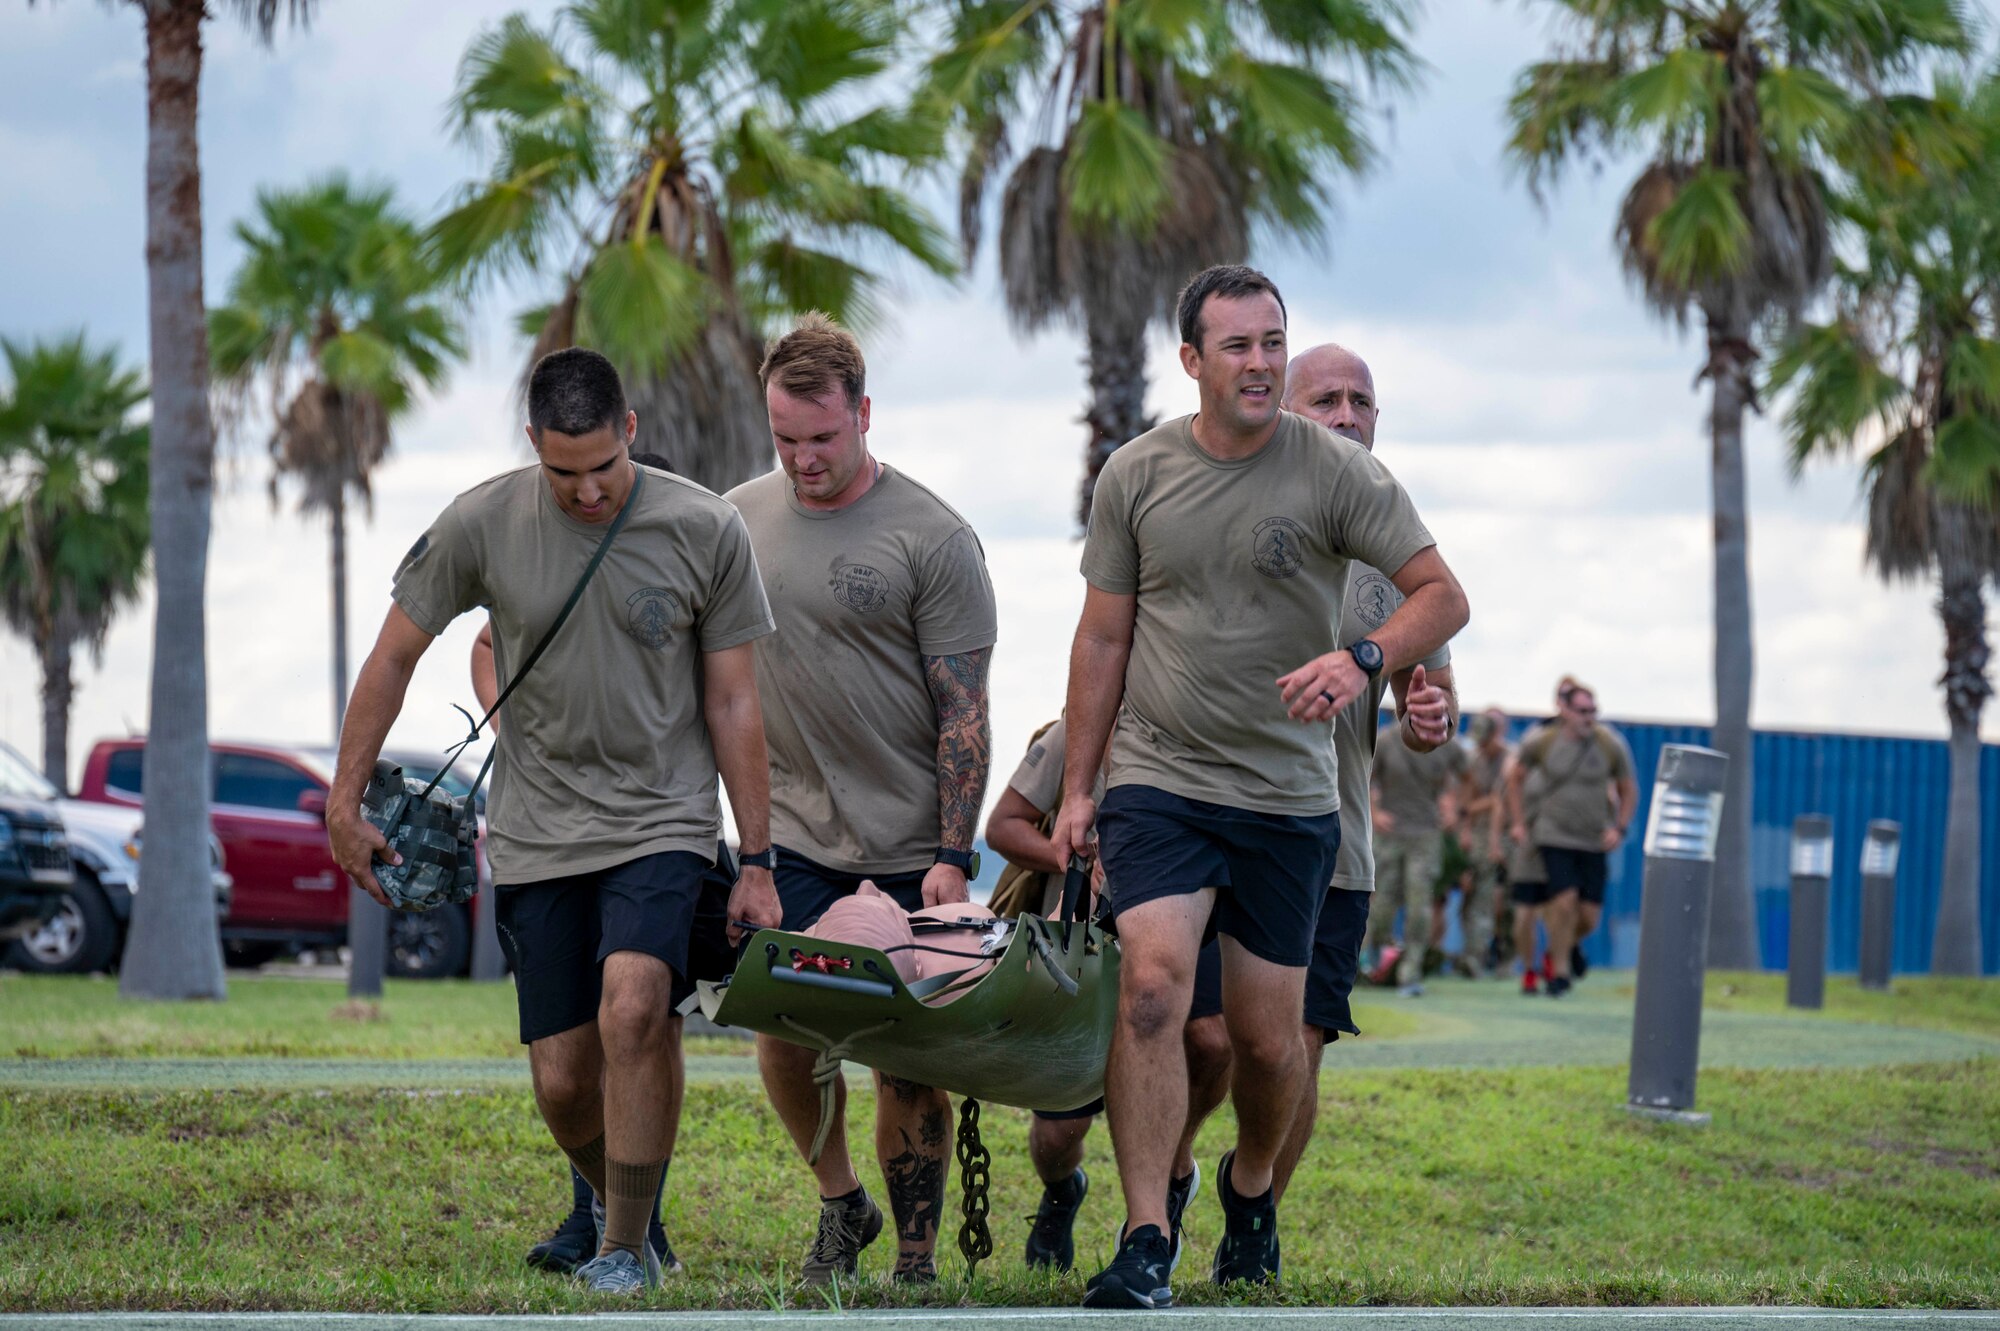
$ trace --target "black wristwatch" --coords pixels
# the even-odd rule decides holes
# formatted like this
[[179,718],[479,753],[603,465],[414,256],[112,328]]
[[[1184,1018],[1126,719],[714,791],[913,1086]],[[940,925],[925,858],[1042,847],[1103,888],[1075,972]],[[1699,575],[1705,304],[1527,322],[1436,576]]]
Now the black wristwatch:
[[776,863],[775,848],[768,847],[762,851],[753,853],[739,852],[737,859],[740,867],[758,867],[775,873]]
[[961,870],[969,880],[978,877],[981,856],[977,850],[963,851],[940,847],[934,853],[934,863],[946,864]]
[[1371,679],[1380,673],[1384,665],[1384,656],[1378,645],[1371,640],[1364,638],[1351,645],[1348,650],[1354,661]]

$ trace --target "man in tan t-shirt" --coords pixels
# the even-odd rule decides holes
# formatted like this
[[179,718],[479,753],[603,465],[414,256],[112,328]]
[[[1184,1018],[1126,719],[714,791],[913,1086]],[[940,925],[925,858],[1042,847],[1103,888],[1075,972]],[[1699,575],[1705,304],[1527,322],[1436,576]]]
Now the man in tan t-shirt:
[[1461,844],[1472,861],[1471,887],[1462,910],[1465,943],[1464,958],[1469,973],[1477,979],[1489,974],[1489,950],[1495,932],[1500,888],[1506,859],[1503,779],[1512,748],[1507,741],[1507,717],[1495,707],[1474,718],[1471,728],[1472,749],[1460,790],[1458,832]]
[[[386,906],[371,866],[388,846],[360,814],[361,796],[420,657],[454,617],[481,605],[490,610],[499,671],[518,669],[568,600],[611,523],[625,512],[625,523],[568,619],[506,704],[488,810],[488,848],[496,889],[496,923],[515,970],[522,1042],[528,1045],[537,1103],[552,1134],[607,1207],[599,1255],[578,1270],[594,1290],[628,1294],[658,1283],[661,1265],[645,1234],[675,1136],[682,1062],[672,999],[685,986],[696,902],[720,835],[717,772],[727,784],[741,839],[750,844],[767,836],[766,757],[750,643],[773,629],[749,537],[738,514],[713,494],[676,477],[634,468],[628,450],[638,422],[607,359],[579,347],[543,357],[530,376],[528,433],[539,463],[500,475],[456,498],[402,561],[388,618],[353,690],[328,803],[327,826],[336,862]],[[768,872],[746,868],[730,897],[729,919],[775,925],[781,912]]]
[[[870,880],[907,909],[964,901],[990,759],[987,674],[998,623],[980,542],[964,519],[929,489],[870,455],[864,360],[853,337],[824,316],[810,315],[772,345],[761,371],[780,469],[731,490],[755,547],[779,632],[758,649],[757,669],[769,740],[776,881],[787,930],[806,930],[834,902]],[[878,1074],[876,1142],[898,1235],[897,1280],[931,1281],[949,1159],[949,1100],[942,1091]],[[880,1231],[883,1217],[854,1172],[844,1135],[845,1085],[824,1148],[812,1168],[822,1202],[820,1223],[801,1270],[808,1284],[855,1277],[860,1252]],[[821,1115],[813,1050],[760,1035],[758,1056],[768,1094],[803,1155],[809,1157]]]
[[[1380,709],[1392,697],[1399,717],[1400,742],[1420,751],[1448,742],[1457,727],[1455,686],[1449,646],[1442,646],[1416,666],[1379,674],[1339,713],[1334,726],[1341,832],[1334,873],[1315,925],[1304,1012],[1305,1077],[1301,1078],[1299,1103],[1274,1172],[1274,1194],[1281,1203],[1289,1181],[1315,1130],[1319,1108],[1318,1077],[1326,1046],[1344,1033],[1359,1035],[1350,1006],[1375,883],[1370,806],[1370,777]],[[1287,370],[1284,406],[1373,452],[1379,408],[1372,372],[1358,354],[1336,344],[1321,344],[1297,354]],[[1338,642],[1351,645],[1371,636],[1403,602],[1402,592],[1378,570],[1358,561],[1350,563]]]
[[1400,727],[1393,723],[1381,727],[1373,757],[1371,804],[1376,852],[1376,883],[1366,948],[1382,946],[1388,939],[1399,909],[1403,916],[1404,944],[1398,967],[1398,979],[1403,996],[1421,996],[1436,888],[1442,861],[1444,828],[1456,812],[1445,808],[1468,765],[1465,750],[1455,741],[1420,754],[1399,742],[1393,732]]
[[[1088,1284],[1086,1306],[1158,1307],[1170,1304],[1167,1194],[1173,1147],[1186,1118],[1187,1078],[1181,1039],[1200,947],[1211,926],[1222,936],[1225,1015],[1233,1046],[1238,1139],[1216,1176],[1227,1229],[1211,1273],[1219,1283],[1276,1280],[1280,1263],[1272,1173],[1296,1109],[1305,1064],[1298,1029],[1315,922],[1333,870],[1340,826],[1331,721],[1375,676],[1422,660],[1467,621],[1465,598],[1398,483],[1359,446],[1280,408],[1286,371],[1285,314],[1274,285],[1256,271],[1234,265],[1203,271],[1180,298],[1181,364],[1200,389],[1200,413],[1165,424],[1115,451],[1097,481],[1082,565],[1088,588],[1071,660],[1064,804],[1053,839],[1066,853],[1093,854],[1099,835],[1122,949],[1119,1017],[1108,1066],[1107,1101],[1128,1215],[1117,1257]],[[1341,650],[1336,641],[1350,560],[1385,569],[1408,600],[1371,636]],[[1109,742],[1110,760],[1102,812],[1088,792]]]
[[1547,873],[1548,903],[1545,912],[1553,974],[1548,991],[1557,998],[1568,992],[1580,953],[1573,950],[1599,922],[1607,879],[1608,854],[1621,844],[1636,810],[1637,792],[1632,755],[1622,735],[1598,722],[1595,692],[1571,679],[1559,691],[1558,718],[1522,739],[1510,781],[1524,783],[1531,774],[1541,777],[1541,798],[1532,824],[1523,822],[1514,829],[1517,839],[1533,841]]

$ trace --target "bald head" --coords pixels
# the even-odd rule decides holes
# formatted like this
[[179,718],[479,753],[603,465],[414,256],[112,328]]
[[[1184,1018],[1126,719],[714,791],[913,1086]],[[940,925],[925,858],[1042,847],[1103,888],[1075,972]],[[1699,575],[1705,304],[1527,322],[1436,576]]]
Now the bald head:
[[1336,344],[1324,343],[1305,350],[1291,361],[1286,377],[1284,407],[1317,422],[1372,451],[1378,412],[1372,376],[1366,363],[1357,354]]

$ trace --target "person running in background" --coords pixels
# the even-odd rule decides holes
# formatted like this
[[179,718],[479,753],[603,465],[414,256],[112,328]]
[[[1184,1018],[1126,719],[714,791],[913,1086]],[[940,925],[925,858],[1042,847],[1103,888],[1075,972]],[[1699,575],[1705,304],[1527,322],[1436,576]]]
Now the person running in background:
[[1506,849],[1504,795],[1504,772],[1513,748],[1507,742],[1507,718],[1498,708],[1489,708],[1473,719],[1471,727],[1471,755],[1460,787],[1458,828],[1461,844],[1472,863],[1470,888],[1463,907],[1464,960],[1469,976],[1483,979],[1493,963],[1491,953],[1505,873]]
[[1595,929],[1601,914],[1608,869],[1608,854],[1621,844],[1637,808],[1637,788],[1631,751],[1621,735],[1599,721],[1595,692],[1571,678],[1559,690],[1558,717],[1525,737],[1517,751],[1514,782],[1524,785],[1532,774],[1542,777],[1541,797],[1533,821],[1519,820],[1513,830],[1517,839],[1532,840],[1546,869],[1548,890],[1546,915],[1553,977],[1548,985],[1552,997],[1567,993],[1582,960],[1579,942]]
[[1465,749],[1453,741],[1423,753],[1404,745],[1395,733],[1400,723],[1382,725],[1374,748],[1371,805],[1375,838],[1376,888],[1370,914],[1369,937],[1377,948],[1389,937],[1399,909],[1403,919],[1403,949],[1398,964],[1399,992],[1408,998],[1421,995],[1434,906],[1438,895],[1445,826],[1456,821],[1455,792],[1470,764]]

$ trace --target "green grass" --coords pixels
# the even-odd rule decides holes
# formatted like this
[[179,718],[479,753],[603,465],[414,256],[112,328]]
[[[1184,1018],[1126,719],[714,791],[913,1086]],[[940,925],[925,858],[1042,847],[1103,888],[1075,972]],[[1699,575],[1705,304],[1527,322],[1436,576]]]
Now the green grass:
[[1814,1016],[1986,1036],[2000,1036],[2000,978],[1898,977],[1887,991],[1863,990],[1854,976],[1836,976],[1826,979],[1823,1008],[1816,1014],[1786,1006],[1786,976],[1780,973],[1722,972],[1706,976],[1703,1005],[1707,1010],[1791,1015],[1809,1019]]
[[[1709,1071],[1700,1088],[1714,1126],[1692,1131],[1628,1117],[1619,1069],[1343,1073],[1335,1049],[1323,1084],[1322,1129],[1283,1213],[1287,1277],[1281,1292],[1240,1297],[1297,1304],[1684,1303],[2000,1307],[2000,1060],[1865,1070]],[[0,1092],[0,1309],[331,1309],[408,1311],[569,1311],[595,1306],[567,1283],[525,1271],[520,1256],[568,1204],[562,1168],[523,1090],[460,1094],[346,1091],[131,1094]],[[753,1082],[692,1087],[668,1194],[667,1228],[691,1272],[652,1298],[656,1307],[822,1306],[823,1298],[791,1295],[790,1277],[815,1219],[812,1186]],[[1017,1254],[1035,1198],[1024,1149],[1025,1115],[990,1110],[996,1254],[969,1285],[955,1257],[937,1290],[911,1295],[886,1284],[887,1240],[864,1259],[864,1282],[840,1295],[845,1306],[911,1303],[1074,1304],[1085,1271],[1054,1281],[1027,1276]],[[1095,1185],[1079,1226],[1080,1265],[1103,1258],[1119,1209],[1102,1129],[1089,1143]],[[1201,1275],[1221,1224],[1211,1191],[1190,1212],[1191,1255],[1176,1288],[1185,1303],[1220,1301]],[[1232,1132],[1226,1111],[1205,1130],[1200,1153],[1211,1164]],[[851,1133],[868,1140],[858,1096]]]
[[[389,981],[372,1020],[349,1015],[345,985],[335,981],[278,977],[231,977],[227,1002],[170,1004],[121,1001],[115,978],[0,974],[0,1055],[21,1058],[207,1058],[241,1056],[303,1058],[431,1059],[518,1058],[525,1064],[525,1048],[519,1044],[514,988],[511,983],[477,984],[467,981]],[[687,1041],[690,1054],[745,1053],[743,1040],[704,1038]]]

